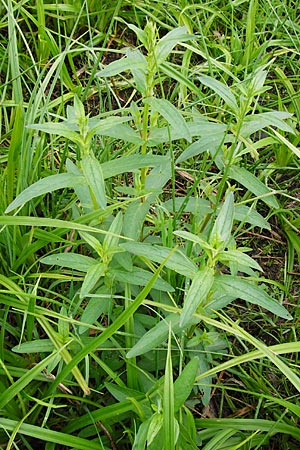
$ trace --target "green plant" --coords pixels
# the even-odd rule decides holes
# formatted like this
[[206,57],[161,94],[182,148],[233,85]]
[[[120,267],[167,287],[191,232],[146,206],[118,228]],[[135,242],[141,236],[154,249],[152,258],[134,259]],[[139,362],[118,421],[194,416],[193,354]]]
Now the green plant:
[[[28,448],[48,441],[45,448],[116,448],[148,448],[181,449],[262,448],[279,436],[284,449],[300,437],[297,430],[299,379],[296,360],[292,359],[299,351],[295,311],[290,306],[294,252],[299,253],[297,207],[286,214],[280,174],[282,163],[297,167],[296,90],[267,52],[274,44],[272,40],[262,41],[257,26],[269,30],[269,18],[254,20],[253,12],[263,11],[268,2],[241,4],[242,14],[233,26],[231,14],[236,4],[191,5],[181,1],[170,4],[167,12],[162,1],[146,5],[116,4],[115,15],[122,11],[132,24],[112,17],[113,8],[103,3],[106,14],[97,19],[95,2],[78,1],[71,5],[16,5],[4,2],[4,23],[13,37],[9,47],[11,78],[2,91],[2,99],[11,91],[20,104],[14,104],[10,121],[9,102],[2,109],[10,149],[0,159],[6,169],[0,173],[6,189],[1,200],[1,260],[0,369],[1,443]],[[250,234],[270,233],[269,219],[278,220],[289,239],[289,254],[285,285],[267,278],[252,249]],[[17,17],[21,25],[21,38],[39,36],[30,59],[34,71],[27,67],[19,48]],[[265,106],[270,91],[274,100],[274,72],[277,84],[286,86],[289,94],[284,101]],[[22,87],[31,83],[28,73],[38,75],[28,102]],[[248,329],[261,321],[269,336],[255,336]],[[112,61],[99,71],[99,62],[111,45]],[[76,66],[86,56],[87,79],[83,80]],[[88,111],[96,91],[99,104],[95,114]],[[59,44],[48,26],[51,11]],[[209,38],[217,26],[226,37]],[[293,45],[292,29],[287,23],[288,37],[286,44]],[[49,72],[42,65],[53,57]],[[31,21],[37,28],[26,34]],[[221,404],[214,413],[214,398]],[[111,111],[103,111],[103,105],[111,105]],[[246,407],[240,408],[236,393]],[[215,417],[198,418],[207,413]],[[18,52],[17,61],[10,57]],[[294,98],[288,109],[289,96]],[[43,94],[49,83],[49,94]]]

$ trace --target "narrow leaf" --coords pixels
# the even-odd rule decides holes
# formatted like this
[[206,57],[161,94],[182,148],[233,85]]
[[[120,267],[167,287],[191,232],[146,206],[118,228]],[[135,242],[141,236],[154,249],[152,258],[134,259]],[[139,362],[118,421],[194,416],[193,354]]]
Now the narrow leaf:
[[213,78],[208,76],[203,75],[199,77],[201,83],[211,88],[216,94],[220,96],[229,107],[235,114],[238,114],[239,108],[234,95],[229,87],[217,80]]
[[174,408],[175,414],[182,407],[184,403],[188,398],[192,390],[195,380],[199,365],[198,357],[194,357],[194,358],[190,360],[176,380],[174,384]]
[[273,192],[254,175],[242,167],[231,166],[228,173],[229,177],[233,179],[245,187],[251,192],[261,199],[265,203],[271,208],[278,209],[279,205],[277,201]]
[[[142,243],[134,242],[136,243],[128,242],[120,245],[128,251],[132,253],[149,259],[156,262],[161,263],[167,256],[170,252],[169,248],[160,246]],[[166,263],[166,267],[176,271],[178,273],[188,277],[192,278],[197,271],[197,266],[183,253],[179,250],[177,248],[170,257]]]
[[34,198],[56,190],[61,189],[68,187],[73,187],[75,183],[78,184],[85,184],[84,177],[80,176],[76,176],[66,173],[52,175],[36,182],[27,188],[17,196],[13,202],[6,209],[5,213],[8,213],[17,208],[23,205]]
[[169,334],[167,355],[165,371],[164,387],[163,396],[163,413],[164,435],[164,450],[174,450],[176,442],[175,433],[175,428],[174,424],[175,420],[174,413],[174,396],[173,373],[172,364],[171,349],[172,329],[169,323]]
[[292,320],[292,317],[286,309],[279,303],[271,297],[260,287],[246,280],[236,277],[228,275],[220,275],[215,277],[214,286],[222,290],[231,296],[242,299],[246,301],[260,306],[273,313],[274,314],[287,320]]
[[62,267],[66,267],[83,272],[87,272],[89,268],[97,264],[96,260],[90,257],[84,255],[71,253],[59,253],[61,254],[51,255],[44,257],[40,260],[43,264],[52,265],[57,265]]
[[82,285],[80,292],[80,299],[82,299],[86,297],[92,290],[98,281],[104,274],[107,266],[102,263],[96,263],[98,264],[91,265],[87,270],[87,272]]

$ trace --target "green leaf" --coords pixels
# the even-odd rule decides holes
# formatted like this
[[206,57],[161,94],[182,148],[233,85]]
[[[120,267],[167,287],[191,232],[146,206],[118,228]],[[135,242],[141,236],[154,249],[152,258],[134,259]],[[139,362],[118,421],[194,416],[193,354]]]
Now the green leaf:
[[85,178],[87,185],[89,186],[92,198],[94,201],[94,209],[106,209],[106,199],[105,186],[104,179],[101,166],[98,160],[91,156],[84,156],[80,162],[81,168]]
[[146,297],[153,287],[154,283],[167,260],[172,254],[172,249],[168,254],[166,259],[162,263],[156,270],[148,284],[147,284],[137,296],[121,314],[117,316],[110,326],[105,329],[99,336],[95,337],[91,343],[84,346],[62,370],[57,376],[52,385],[54,389],[65,377],[69,375],[70,371],[83,359],[90,353],[100,346],[118,331],[128,321],[144,301]]
[[139,50],[135,49],[128,48],[127,50],[126,48],[126,55],[130,60],[134,62],[138,61],[141,63],[141,67],[137,67],[133,63],[130,69],[132,73],[135,83],[137,90],[144,96],[146,95],[147,89],[147,81],[146,77],[147,69],[147,62],[145,57]]
[[233,262],[237,263],[238,265],[242,265],[248,267],[250,267],[259,271],[262,271],[262,269],[258,263],[252,258],[246,254],[238,250],[229,250],[225,251],[222,251],[218,253],[218,260],[224,263]]
[[175,432],[174,399],[173,371],[172,366],[171,346],[172,336],[172,329],[169,323],[169,334],[167,356],[166,360],[165,373],[164,383],[163,398],[163,423],[164,445],[164,450],[174,450],[177,439]]
[[187,124],[182,115],[176,107],[166,99],[160,99],[153,97],[151,97],[144,100],[144,102],[150,104],[152,110],[158,112],[165,118],[172,128],[184,138],[190,142],[192,139],[189,128],[188,128]]
[[270,225],[265,218],[254,209],[255,208],[248,207],[244,205],[235,205],[234,210],[234,219],[239,221],[243,223],[248,223],[256,227],[258,227],[264,229],[270,230]]
[[244,118],[242,128],[241,126],[240,134],[245,137],[249,137],[251,135],[264,128],[269,127],[274,127],[278,128],[283,131],[290,133],[295,134],[294,130],[283,120],[288,119],[292,117],[292,114],[282,111],[269,111],[271,112],[260,113],[248,115]]
[[108,233],[105,237],[103,243],[103,250],[105,255],[109,254],[110,250],[116,248],[118,245],[123,224],[123,216],[121,212],[118,212],[118,213],[111,224],[109,228]]
[[138,155],[123,156],[114,160],[109,161],[101,164],[104,180],[126,172],[131,172],[139,169],[145,167],[154,167],[166,164],[169,164],[170,160],[167,156],[153,155],[144,155],[136,154]]
[[143,30],[132,24],[127,24],[128,28],[132,30],[136,35],[140,41],[144,46],[147,50],[147,45],[148,41],[147,37],[147,33]]
[[83,145],[83,139],[79,132],[78,126],[74,123],[73,125],[66,120],[58,123],[54,122],[50,122],[42,124],[37,124],[27,125],[27,128],[33,129],[66,138],[80,145]]
[[75,183],[79,185],[81,184],[84,185],[85,181],[83,176],[79,176],[73,175],[67,173],[58,174],[49,176],[36,182],[27,188],[18,195],[13,202],[9,205],[5,211],[6,214],[17,208],[23,205],[34,198],[56,190],[61,189],[68,187],[73,187]]
[[139,133],[129,126],[130,125],[124,124],[120,124],[106,130],[105,135],[116,139],[120,139],[126,142],[132,143],[133,144],[142,145],[144,142]]
[[[170,254],[170,249],[166,247],[142,243],[134,242],[136,243],[128,242],[119,245],[134,254],[141,256],[153,261],[160,263]],[[172,270],[187,277],[192,278],[198,269],[196,265],[185,255],[181,251],[177,249],[173,253],[168,260],[165,265]]]
[[57,265],[63,267],[67,267],[71,269],[76,270],[83,272],[87,272],[90,267],[97,265],[97,261],[90,257],[79,254],[69,253],[59,253],[61,254],[51,255],[44,257],[40,260],[43,264],[52,265]]
[[283,136],[275,130],[273,128],[273,132],[276,136],[278,141],[285,145],[288,148],[299,158],[300,158],[300,150],[288,140]]
[[[110,273],[113,278],[118,281],[135,285],[140,286],[145,286],[149,281],[151,279],[152,273],[138,267],[134,267],[131,271],[111,270]],[[154,284],[153,288],[163,292],[174,292],[174,288],[168,283],[164,279],[158,278]]]
[[199,365],[198,357],[194,357],[194,358],[190,360],[176,380],[174,384],[174,410],[176,414],[188,398],[192,390],[195,380]]
[[59,444],[60,446],[73,448],[77,450],[99,450],[99,442],[92,441],[60,432],[25,423],[19,423],[18,421],[9,419],[1,418],[1,427],[7,432],[13,432],[18,426],[18,434],[28,436],[33,439],[40,440],[44,441],[46,445],[47,442]]
[[[198,155],[206,151],[216,153],[224,140],[224,131],[212,134],[205,135],[195,142],[186,148],[177,159],[176,162],[177,164],[185,161],[190,158]],[[201,133],[201,130],[198,131]]]
[[[166,341],[168,334],[169,326],[171,326],[174,334],[178,333],[180,330],[179,322],[181,317],[177,314],[169,314],[166,318],[160,321],[145,334],[141,338],[129,351],[126,356],[128,358],[133,358],[137,356],[141,355],[156,348]],[[191,319],[190,325],[196,322],[195,320]]]
[[220,96],[229,107],[235,114],[239,114],[239,108],[234,95],[228,86],[213,78],[205,75],[203,75],[199,77],[201,83],[211,88],[216,94]]
[[[36,376],[40,374],[45,367],[56,358],[59,353],[59,351],[50,355],[28,370],[6,390],[0,394],[0,409],[2,410],[8,402],[12,399],[28,385]],[[1,419],[1,424],[3,427],[3,416]],[[62,347],[61,351],[62,350],[66,347]]]
[[205,306],[207,297],[212,287],[214,279],[214,270],[208,267],[206,267],[198,271],[193,278],[191,285],[187,293],[184,303],[184,305],[180,320],[180,327],[185,328],[189,323],[191,319],[193,314],[197,309],[201,305]]
[[229,178],[233,179],[245,187],[251,192],[261,199],[265,203],[271,208],[279,209],[279,205],[277,201],[273,192],[267,187],[254,175],[242,167],[231,166],[228,173]]
[[246,280],[236,277],[228,275],[220,275],[215,277],[214,287],[224,291],[226,294],[231,296],[235,298],[239,298],[251,303],[258,305],[262,307],[276,315],[283,318],[283,319],[290,320],[293,318],[285,308],[279,303],[271,297],[260,287]]
[[234,196],[232,192],[229,192],[226,196],[226,198],[218,214],[216,219],[212,230],[210,235],[209,242],[211,246],[217,249],[221,247],[226,247],[230,240],[233,222],[234,212]]
[[135,434],[135,439],[133,445],[132,450],[145,450],[148,432],[149,427],[152,420],[152,415],[151,417],[141,424],[136,435]]
[[104,275],[107,268],[107,266],[101,262],[90,266],[87,270],[80,292],[80,299],[82,299],[86,297],[92,290],[100,278]]
[[178,27],[174,29],[167,33],[164,37],[160,39],[155,48],[155,59],[158,66],[165,61],[165,60],[169,55],[173,49],[178,43],[183,42],[194,39],[194,35],[188,34],[187,29],[184,25],[183,27]]
[[101,119],[95,118],[89,119],[88,124],[89,131],[88,134],[89,140],[95,135],[106,135],[107,131],[119,126],[125,122],[132,120],[132,117],[128,116],[118,117],[120,116],[112,116],[105,118]]
[[80,325],[79,328],[79,334],[84,333],[87,329],[92,327],[96,320],[97,321],[101,314],[107,314],[109,310],[110,305],[112,301],[110,290],[105,286],[101,286],[97,291],[97,296],[90,298],[88,302],[80,319],[82,323],[90,324],[90,326]]
[[182,238],[189,241],[199,244],[200,247],[209,251],[210,252],[212,252],[214,250],[212,246],[209,244],[202,238],[201,237],[190,232],[184,231],[185,230],[181,231],[174,231],[173,234]]
[[103,69],[95,74],[97,75],[95,76],[106,77],[111,77],[119,74],[125,71],[133,69],[136,70],[144,70],[145,68],[145,61],[141,58],[131,58],[127,56],[126,56],[122,58],[114,61],[109,64]]
[[159,413],[154,413],[152,416],[150,423],[148,427],[147,436],[147,447],[150,446],[153,441],[161,429],[163,425],[163,415]]

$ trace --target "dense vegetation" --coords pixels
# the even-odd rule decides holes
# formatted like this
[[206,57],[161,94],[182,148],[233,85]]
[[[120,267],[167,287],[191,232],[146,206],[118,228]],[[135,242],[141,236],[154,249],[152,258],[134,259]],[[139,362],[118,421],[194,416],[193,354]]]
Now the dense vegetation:
[[300,238],[299,193],[300,49],[299,1],[259,0],[209,1],[165,0],[137,1],[54,0],[2,0],[0,7],[0,111],[1,129],[0,264],[0,445],[8,449],[156,449],[172,450],[299,449],[300,435],[299,315],[298,310]]

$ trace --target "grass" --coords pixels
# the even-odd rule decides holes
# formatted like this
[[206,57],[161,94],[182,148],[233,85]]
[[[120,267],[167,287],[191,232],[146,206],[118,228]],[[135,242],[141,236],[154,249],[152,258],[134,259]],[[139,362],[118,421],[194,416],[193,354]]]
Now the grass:
[[298,449],[300,406],[298,307],[300,244],[299,237],[299,44],[298,2],[222,2],[157,1],[149,3],[120,0],[112,3],[81,0],[60,3],[4,0],[0,5],[0,130],[1,194],[0,199],[0,445],[8,449],[158,449],[171,450]]

